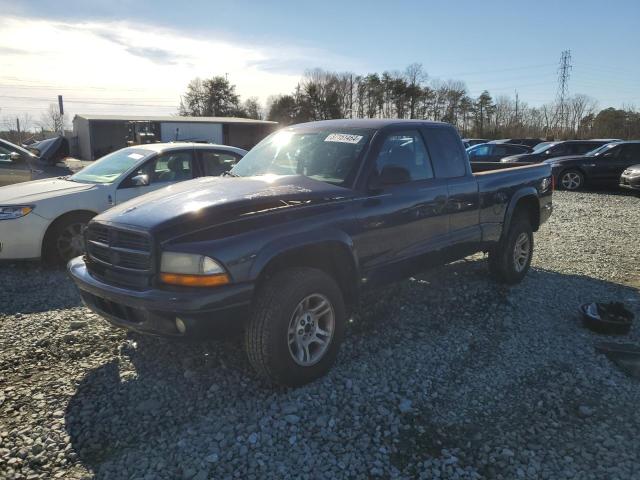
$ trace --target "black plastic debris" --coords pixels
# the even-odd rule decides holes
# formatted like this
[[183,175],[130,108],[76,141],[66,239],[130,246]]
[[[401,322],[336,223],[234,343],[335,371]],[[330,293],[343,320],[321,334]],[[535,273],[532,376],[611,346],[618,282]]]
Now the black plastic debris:
[[603,334],[616,334],[620,335],[627,334],[630,330],[634,316],[632,312],[626,308],[624,304],[619,302],[612,302],[608,303],[591,303],[580,305],[584,326],[595,332]]
[[602,353],[611,361],[626,374],[635,378],[640,379],[640,346],[635,344],[627,343],[602,342],[595,346],[597,352]]

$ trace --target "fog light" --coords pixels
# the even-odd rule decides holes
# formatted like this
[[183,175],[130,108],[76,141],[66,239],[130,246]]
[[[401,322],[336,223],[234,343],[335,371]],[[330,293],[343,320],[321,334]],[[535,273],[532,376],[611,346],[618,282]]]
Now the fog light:
[[177,317],[176,316],[175,323],[176,327],[179,333],[181,334],[185,334],[187,328],[185,322],[181,319]]

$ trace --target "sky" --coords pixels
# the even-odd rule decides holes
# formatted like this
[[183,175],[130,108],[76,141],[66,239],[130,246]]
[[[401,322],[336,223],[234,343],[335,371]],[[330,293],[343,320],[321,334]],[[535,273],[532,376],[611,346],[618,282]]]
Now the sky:
[[270,95],[290,93],[306,70],[314,68],[361,73],[404,70],[410,63],[421,63],[431,80],[462,80],[474,97],[486,89],[494,96],[518,94],[520,100],[534,106],[552,101],[556,95],[559,60],[562,50],[571,50],[570,94],[584,93],[596,99],[600,107],[640,106],[640,0],[582,1],[430,1],[426,0],[292,1],[199,0],[184,2],[160,0],[98,0],[72,1],[0,0],[0,117],[6,121],[27,114],[35,127],[44,111],[63,94],[67,119],[78,113],[148,114],[173,114],[190,79],[226,74],[243,99],[254,95],[264,103]]

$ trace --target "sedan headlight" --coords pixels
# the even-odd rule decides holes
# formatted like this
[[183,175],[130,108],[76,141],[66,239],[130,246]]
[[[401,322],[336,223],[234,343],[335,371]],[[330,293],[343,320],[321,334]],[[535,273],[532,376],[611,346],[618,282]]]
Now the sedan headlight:
[[14,206],[0,206],[0,220],[16,219],[28,215],[34,208],[33,206],[19,205]]
[[230,280],[224,268],[217,262],[209,257],[201,255],[195,254],[171,252],[164,252],[161,258],[160,277],[163,283],[183,286],[208,287],[228,284]]

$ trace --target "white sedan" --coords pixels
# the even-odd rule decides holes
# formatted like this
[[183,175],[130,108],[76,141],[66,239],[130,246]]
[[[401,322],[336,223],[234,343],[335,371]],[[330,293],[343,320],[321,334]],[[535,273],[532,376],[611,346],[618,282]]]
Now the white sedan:
[[220,145],[189,143],[166,143],[134,146],[119,150],[105,156],[71,176],[25,182],[0,188],[0,260],[33,259],[42,258],[54,262],[63,262],[83,253],[83,228],[92,217],[112,206],[171,184],[201,176],[218,176],[229,170],[247,152],[239,148]]

